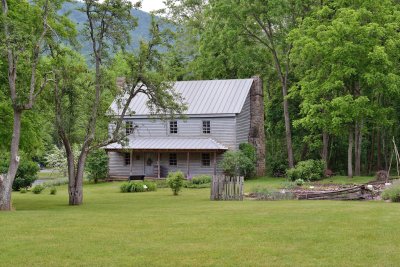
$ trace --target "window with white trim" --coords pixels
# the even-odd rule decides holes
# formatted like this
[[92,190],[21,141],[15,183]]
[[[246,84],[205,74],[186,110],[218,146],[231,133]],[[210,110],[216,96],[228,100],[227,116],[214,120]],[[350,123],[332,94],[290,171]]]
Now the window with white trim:
[[172,166],[177,166],[177,154],[175,153],[170,153],[169,156],[169,165]]
[[177,121],[170,121],[169,126],[170,126],[169,129],[170,134],[177,134],[178,132],[178,125]]
[[131,121],[126,121],[125,124],[126,129],[125,127],[126,133],[128,135],[133,133],[134,126],[133,128],[133,122]]
[[207,121],[202,121],[202,128],[203,134],[210,134],[211,132],[211,123],[208,119]]
[[203,167],[209,167],[211,164],[211,158],[210,153],[202,153],[201,159],[201,163]]

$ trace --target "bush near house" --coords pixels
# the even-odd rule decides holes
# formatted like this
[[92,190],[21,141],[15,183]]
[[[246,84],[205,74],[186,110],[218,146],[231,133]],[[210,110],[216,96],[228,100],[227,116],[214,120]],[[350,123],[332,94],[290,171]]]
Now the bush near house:
[[297,164],[295,168],[288,169],[286,172],[286,175],[289,180],[294,181],[301,179],[305,181],[314,181],[323,179],[324,177],[325,162],[322,160],[309,160],[305,161],[302,161]]
[[206,188],[210,187],[211,181],[212,181],[212,177],[209,175],[199,175],[194,177],[190,180],[185,181],[184,186],[186,188]]
[[86,165],[86,169],[88,173],[88,179],[96,184],[99,180],[103,180],[107,178],[108,174],[108,157],[106,153],[103,149],[100,149],[92,151],[88,157]]
[[133,181],[135,182],[126,182],[122,184],[121,183],[120,190],[122,193],[135,192],[142,192],[155,191],[157,190],[157,186],[156,183],[147,181],[143,182],[139,182]]
[[180,191],[184,184],[185,177],[183,173],[179,171],[175,172],[170,172],[167,177],[167,181],[166,179],[168,185],[171,189],[173,193],[173,195],[178,195],[179,191]]
[[220,161],[220,166],[223,170],[226,175],[231,176],[244,176],[245,178],[249,178],[254,176],[255,168],[255,164],[241,151],[228,151],[224,153],[224,156],[221,162]]

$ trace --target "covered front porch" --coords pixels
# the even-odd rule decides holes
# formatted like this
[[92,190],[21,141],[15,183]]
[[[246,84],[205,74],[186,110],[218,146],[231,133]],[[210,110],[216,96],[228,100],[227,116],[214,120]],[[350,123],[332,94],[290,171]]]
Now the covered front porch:
[[148,178],[159,179],[165,178],[169,172],[182,171],[189,179],[194,176],[202,174],[212,175],[216,175],[222,172],[218,166],[218,162],[222,159],[222,155],[228,149],[211,139],[171,139],[165,138],[161,139],[138,138],[133,140],[123,147],[116,144],[107,147],[106,150],[109,156],[109,177],[112,179],[127,179],[131,176],[143,176]]

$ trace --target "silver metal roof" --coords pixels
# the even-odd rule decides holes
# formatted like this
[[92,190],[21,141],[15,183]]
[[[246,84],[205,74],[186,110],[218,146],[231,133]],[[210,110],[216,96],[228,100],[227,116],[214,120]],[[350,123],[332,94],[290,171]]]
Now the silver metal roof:
[[[253,82],[253,79],[232,79],[230,80],[210,80],[188,81],[180,81],[175,83],[173,87],[175,91],[181,95],[188,107],[188,109],[185,114],[189,115],[204,114],[233,114],[240,113]],[[147,100],[147,96],[143,94],[138,94],[132,101],[130,105],[130,110],[135,112],[135,115],[150,115],[150,112],[146,104]],[[115,100],[110,107],[114,114],[119,114],[117,102]]]
[[114,143],[109,145],[103,148],[110,150],[130,149],[139,150],[227,150],[228,148],[220,144],[214,140],[210,138],[140,138],[132,136],[128,136],[129,142],[123,146],[118,143]]

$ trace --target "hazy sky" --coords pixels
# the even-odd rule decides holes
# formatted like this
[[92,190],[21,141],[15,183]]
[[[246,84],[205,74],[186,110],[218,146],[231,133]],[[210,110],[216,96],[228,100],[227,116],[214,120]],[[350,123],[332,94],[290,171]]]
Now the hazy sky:
[[163,8],[164,6],[162,2],[164,1],[162,0],[143,0],[142,3],[142,10],[148,12],[159,9]]

